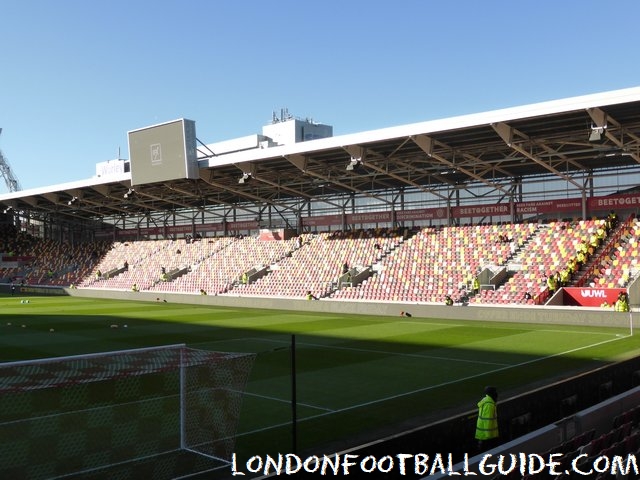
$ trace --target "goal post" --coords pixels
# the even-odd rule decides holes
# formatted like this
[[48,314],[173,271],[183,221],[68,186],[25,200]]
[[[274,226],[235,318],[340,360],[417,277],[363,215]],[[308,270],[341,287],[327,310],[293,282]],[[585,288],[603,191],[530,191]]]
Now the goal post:
[[227,465],[233,452],[243,394],[255,358],[254,354],[221,352],[193,349],[181,344],[175,345],[0,364],[0,478],[48,479],[73,477],[85,473],[128,469],[147,478],[174,478],[216,469]]

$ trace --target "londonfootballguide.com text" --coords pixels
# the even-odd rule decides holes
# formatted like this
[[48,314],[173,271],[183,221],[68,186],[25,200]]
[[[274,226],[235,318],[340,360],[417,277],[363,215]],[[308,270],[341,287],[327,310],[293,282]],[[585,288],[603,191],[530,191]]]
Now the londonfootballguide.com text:
[[545,472],[555,477],[566,472],[572,472],[585,477],[602,473],[639,476],[638,463],[634,454],[609,456],[603,455],[591,459],[586,453],[578,455],[567,463],[563,462],[563,453],[545,455],[518,453],[495,455],[485,454],[478,463],[472,466],[468,454],[464,454],[462,462],[454,462],[453,454],[404,454],[388,455],[378,458],[372,455],[365,456],[354,454],[338,454],[318,456],[314,455],[304,458],[291,453],[274,456],[253,456],[247,460],[243,468],[239,468],[235,454],[233,454],[231,467],[233,476],[243,476],[247,473],[266,475],[292,475],[302,473],[316,474],[323,476],[338,476],[393,472],[399,475],[413,475],[432,476],[436,475],[457,476],[484,476],[507,475],[516,470],[523,476]]

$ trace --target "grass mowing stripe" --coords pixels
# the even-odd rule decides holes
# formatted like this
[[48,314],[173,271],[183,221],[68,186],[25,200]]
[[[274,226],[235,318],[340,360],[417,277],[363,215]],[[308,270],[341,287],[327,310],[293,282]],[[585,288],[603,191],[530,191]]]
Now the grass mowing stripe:
[[[587,339],[582,336],[572,332],[560,336],[556,331],[551,332],[536,330],[528,330],[530,331],[516,333],[507,337],[500,337],[485,339],[461,346],[462,349],[470,348],[474,350],[481,350],[498,351],[506,355],[532,355],[537,356],[554,353],[562,349],[567,349],[581,345],[586,341],[596,340],[592,338]],[[613,335],[609,335],[609,338],[620,338]]]
[[450,327],[460,327],[465,326],[461,324],[449,323],[442,323],[427,321],[423,322],[417,321],[399,321],[394,323],[399,324],[408,324],[429,325],[437,326]]
[[600,335],[609,336],[614,335],[618,336],[621,335],[625,335],[623,334],[613,334],[609,332],[591,331],[580,331],[558,330],[553,329],[555,330],[540,329],[539,332],[558,333],[580,334],[587,335]]
[[[479,364],[502,366],[506,366],[509,364],[464,359],[449,357],[443,357],[430,355],[395,352],[391,351],[368,349],[353,347],[346,347],[329,344],[320,344],[305,342],[297,342],[295,344],[309,347],[342,350],[358,352],[379,354],[383,355],[392,356],[414,358],[428,359]],[[283,340],[278,340],[264,339],[264,341],[268,341],[276,343],[288,343]]]

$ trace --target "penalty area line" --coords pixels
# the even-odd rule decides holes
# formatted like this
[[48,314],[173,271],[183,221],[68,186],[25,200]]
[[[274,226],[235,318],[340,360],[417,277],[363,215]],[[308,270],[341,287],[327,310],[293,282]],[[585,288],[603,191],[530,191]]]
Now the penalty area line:
[[[419,393],[454,384],[511,369],[516,368],[572,353],[623,339],[629,337],[630,335],[623,337],[618,337],[564,351],[512,365],[508,365],[481,373],[472,375],[430,386],[395,395],[381,399],[374,400],[336,410],[337,413],[354,409],[402,397]],[[316,417],[323,416],[327,414],[320,414],[315,416]],[[308,417],[309,420],[314,417]]]
[[[244,395],[250,396],[254,397],[273,401],[290,404],[291,403],[291,399],[284,399],[267,395],[255,393],[244,391]],[[318,406],[299,402],[297,402],[297,405],[317,410],[321,410],[328,413],[333,413],[337,411],[327,408]]]
[[[626,335],[622,337],[617,337],[592,344],[587,345],[526,361],[516,364],[504,366],[480,373],[468,376],[418,389],[374,400],[357,404],[342,408],[298,419],[298,422],[312,420],[336,413],[341,413],[403,397],[412,395],[478,378],[503,371],[528,365],[594,347],[624,339],[632,335]],[[237,436],[243,436],[265,431],[275,428],[280,428],[284,426],[290,425],[290,422],[284,422],[279,424],[273,425],[259,429],[241,433]]]

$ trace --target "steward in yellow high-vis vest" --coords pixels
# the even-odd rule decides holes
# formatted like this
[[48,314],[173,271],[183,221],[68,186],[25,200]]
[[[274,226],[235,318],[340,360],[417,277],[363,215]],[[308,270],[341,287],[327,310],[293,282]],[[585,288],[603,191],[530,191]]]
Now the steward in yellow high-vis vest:
[[496,401],[498,396],[496,388],[489,386],[484,389],[485,396],[478,403],[478,414],[475,437],[478,441],[481,447],[486,446],[499,437],[499,432]]
[[628,299],[627,295],[623,292],[620,292],[617,300],[614,304],[614,311],[621,312],[628,312],[629,310],[629,306]]

